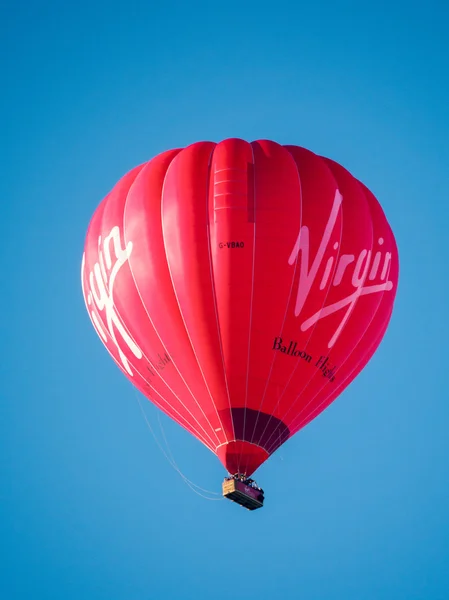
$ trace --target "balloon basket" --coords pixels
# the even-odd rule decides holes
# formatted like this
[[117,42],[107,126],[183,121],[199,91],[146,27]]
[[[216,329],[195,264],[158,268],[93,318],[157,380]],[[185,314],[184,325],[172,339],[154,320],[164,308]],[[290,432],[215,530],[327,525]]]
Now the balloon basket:
[[255,510],[263,507],[264,497],[263,491],[258,488],[255,488],[250,485],[248,485],[240,479],[234,478],[226,478],[223,483],[222,488],[224,497],[240,505],[249,510]]

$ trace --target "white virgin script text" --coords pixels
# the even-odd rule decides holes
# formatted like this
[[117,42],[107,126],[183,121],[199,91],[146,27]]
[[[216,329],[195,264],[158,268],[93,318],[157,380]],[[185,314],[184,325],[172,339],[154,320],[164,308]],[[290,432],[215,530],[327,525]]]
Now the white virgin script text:
[[[363,295],[392,290],[393,282],[387,279],[391,263],[391,252],[386,252],[379,279],[384,283],[364,286],[364,282],[374,280],[378,275],[381,259],[381,251],[377,251],[371,263],[372,251],[363,249],[357,258],[351,254],[344,254],[340,255],[333,280],[332,285],[339,286],[348,265],[355,262],[351,283],[355,290],[352,294],[321,309],[301,323],[301,330],[305,331],[318,321],[344,308],[348,307],[340,323],[328,344],[329,348],[333,347],[348,320],[359,297]],[[288,262],[293,265],[301,252],[299,283],[294,312],[295,316],[299,316],[303,308],[321,265],[332,235],[343,198],[337,189],[329,218],[324,231],[322,239],[313,262],[309,268],[309,228],[305,225],[300,228],[299,234]],[[321,290],[325,289],[331,274],[335,257],[330,257],[327,261],[319,288]],[[384,242],[383,238],[379,238],[377,243],[381,246]],[[333,247],[336,251],[340,243],[335,241]]]
[[[122,364],[128,375],[133,376],[128,360],[117,342],[116,334],[117,332],[136,358],[142,359],[142,352],[125,328],[118,315],[114,303],[114,285],[118,272],[130,257],[132,250],[132,242],[128,243],[125,248],[121,247],[119,227],[115,226],[104,239],[101,249],[101,237],[98,242],[99,248],[98,253],[99,261],[95,263],[93,269],[89,274],[89,289],[87,294],[83,291],[92,321],[99,335],[107,347],[108,341],[107,334],[95,311],[91,309],[93,300],[99,313],[104,311],[106,323],[110,338],[117,349]],[[82,281],[84,284],[84,267],[85,259],[83,255],[82,272]],[[110,255],[112,246],[114,256]]]

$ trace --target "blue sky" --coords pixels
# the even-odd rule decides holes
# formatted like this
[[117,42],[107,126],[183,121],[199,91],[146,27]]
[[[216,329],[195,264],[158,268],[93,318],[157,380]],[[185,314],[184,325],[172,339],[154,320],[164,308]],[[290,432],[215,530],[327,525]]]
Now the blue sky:
[[[238,593],[249,599],[354,600],[446,600],[449,596],[449,411],[447,347],[449,130],[449,9],[444,2],[261,2],[79,2],[4,2],[0,12],[0,42],[2,135],[0,192],[1,212],[1,381],[0,596],[6,600],[64,600],[223,599]],[[85,231],[98,202],[127,170],[164,150],[203,139],[218,140],[233,136],[298,144],[337,160],[367,184],[381,201],[398,241],[401,264],[400,282],[394,315],[387,336],[369,366],[330,408],[280,450],[257,474],[268,498],[263,510],[249,513],[227,501],[208,501],[190,490],[160,452],[141,415],[136,395],[98,340],[83,306],[79,274]],[[162,418],[163,432],[182,473],[207,490],[219,491],[224,469],[212,454],[167,418]],[[145,412],[160,441],[164,443],[155,409],[146,402]]]

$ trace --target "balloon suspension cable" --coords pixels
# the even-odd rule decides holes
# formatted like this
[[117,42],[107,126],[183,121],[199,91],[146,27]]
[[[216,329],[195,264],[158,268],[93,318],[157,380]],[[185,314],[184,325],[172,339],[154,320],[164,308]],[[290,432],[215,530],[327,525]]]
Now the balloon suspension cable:
[[[156,435],[153,428],[150,423],[141,401],[138,391],[134,389],[140,410],[148,428],[152,435],[159,449],[173,469],[179,474],[185,484],[194,492],[201,497],[207,500],[218,501],[224,500],[221,494],[203,488],[193,482],[182,473],[174,458],[170,448],[160,419],[160,415],[158,413],[158,420],[160,431],[166,446],[167,451],[166,452]],[[211,498],[200,492],[202,492],[209,494],[213,496],[220,496]]]

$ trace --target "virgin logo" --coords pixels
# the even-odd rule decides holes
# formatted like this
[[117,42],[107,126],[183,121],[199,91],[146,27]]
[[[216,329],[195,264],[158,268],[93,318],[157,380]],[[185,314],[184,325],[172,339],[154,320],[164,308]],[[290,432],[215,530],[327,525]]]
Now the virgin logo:
[[[329,348],[333,347],[349,318],[359,297],[363,295],[392,290],[393,284],[388,278],[391,261],[391,253],[386,251],[382,267],[381,266],[382,251],[377,251],[373,259],[371,250],[362,249],[358,257],[351,254],[342,254],[339,258],[332,285],[339,286],[348,265],[355,263],[351,281],[355,291],[338,301],[326,306],[321,309],[301,323],[301,330],[306,331],[318,321],[340,310],[347,308],[339,325],[328,343]],[[324,255],[328,247],[335,225],[342,200],[342,195],[336,190],[333,205],[316,255],[309,267],[309,230],[307,226],[302,226],[288,262],[293,266],[301,251],[300,272],[299,282],[294,312],[295,316],[299,316],[302,310],[322,264]],[[323,290],[327,284],[333,268],[334,257],[330,257],[326,264],[319,288]],[[367,281],[373,281],[379,274],[380,284],[364,285]],[[377,243],[381,246],[384,242],[383,238],[379,238]],[[334,250],[338,249],[338,241],[333,246]]]
[[[116,225],[102,241],[99,237],[98,260],[89,274],[87,296],[84,287],[84,274],[85,258],[83,254],[82,269],[82,277],[83,292],[91,319],[99,335],[107,346],[110,339],[115,346],[123,366],[129,375],[133,376],[128,360],[118,344],[117,333],[136,358],[142,359],[142,352],[125,328],[118,315],[114,303],[114,286],[116,278],[121,268],[129,258],[133,247],[132,242],[128,243],[124,249],[121,245],[120,230]],[[104,313],[104,319],[100,320],[96,313]],[[104,329],[104,321],[106,324],[108,332]]]

